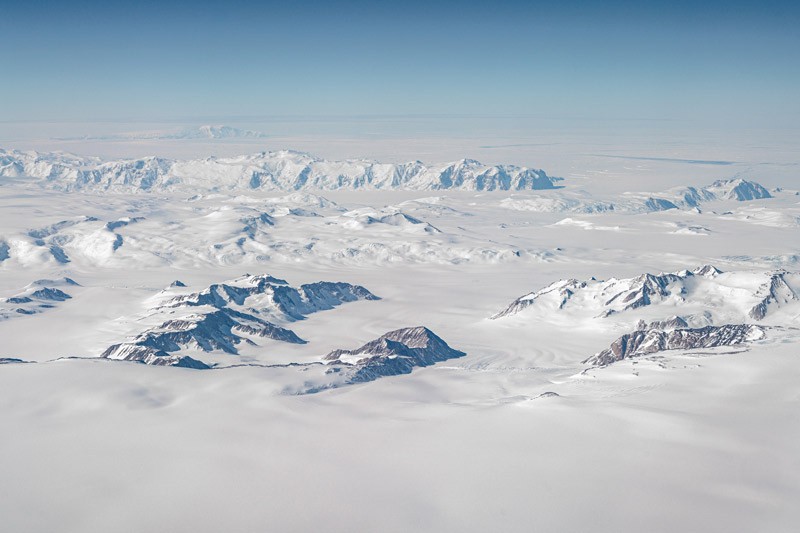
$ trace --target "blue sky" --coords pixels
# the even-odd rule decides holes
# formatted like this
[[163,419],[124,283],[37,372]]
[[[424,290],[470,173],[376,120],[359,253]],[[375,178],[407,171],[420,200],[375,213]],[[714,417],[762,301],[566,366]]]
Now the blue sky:
[[787,2],[659,2],[435,2],[207,2],[141,2],[135,3],[30,1],[4,2],[0,24],[0,43],[6,75],[0,87],[0,120],[201,120],[206,117],[381,115],[508,115],[640,119],[702,118],[780,123],[800,119],[800,9]]

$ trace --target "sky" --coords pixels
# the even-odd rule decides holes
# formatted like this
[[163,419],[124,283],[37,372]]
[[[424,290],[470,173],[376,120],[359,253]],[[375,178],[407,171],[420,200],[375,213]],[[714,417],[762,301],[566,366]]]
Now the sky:
[[161,1],[117,2],[34,0],[25,2],[0,0],[0,45],[5,73],[0,89],[0,121],[169,121],[281,116],[391,116],[418,115],[521,116],[565,118],[733,121],[786,125],[800,120],[800,8],[789,2],[689,2],[567,1],[426,2],[332,1],[327,2]]

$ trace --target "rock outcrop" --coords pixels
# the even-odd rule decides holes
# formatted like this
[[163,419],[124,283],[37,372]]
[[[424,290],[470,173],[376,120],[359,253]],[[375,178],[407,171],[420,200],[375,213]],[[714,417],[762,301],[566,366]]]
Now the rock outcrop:
[[749,324],[729,324],[718,326],[708,326],[701,328],[680,328],[666,331],[658,329],[639,330],[623,335],[613,342],[610,347],[583,361],[595,366],[605,366],[624,359],[648,355],[667,350],[686,350],[738,345],[762,339],[766,336],[765,327]]

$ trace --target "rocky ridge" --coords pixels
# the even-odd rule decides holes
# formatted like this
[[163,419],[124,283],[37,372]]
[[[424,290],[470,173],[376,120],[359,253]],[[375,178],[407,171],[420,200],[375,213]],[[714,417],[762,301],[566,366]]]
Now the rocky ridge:
[[[275,321],[287,322],[304,319],[308,314],[333,308],[347,302],[380,299],[364,287],[343,283],[321,282],[302,285],[298,288],[292,287],[284,280],[267,275],[246,275],[228,282],[213,284],[203,290],[170,296],[183,289],[182,284],[173,283],[148,317],[150,321],[163,317],[157,326],[148,328],[129,341],[109,346],[100,357],[142,362],[148,364],[186,366],[182,358],[172,356],[184,348],[208,352],[219,351],[233,355],[238,354],[237,345],[243,342],[254,346],[255,339],[264,338],[283,342],[299,344],[306,342],[288,328],[278,325]],[[188,364],[195,365],[194,359]]]

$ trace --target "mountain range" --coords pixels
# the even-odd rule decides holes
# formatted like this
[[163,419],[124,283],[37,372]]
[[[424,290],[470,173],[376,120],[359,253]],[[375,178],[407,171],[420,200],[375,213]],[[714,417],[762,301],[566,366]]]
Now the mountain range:
[[302,152],[290,151],[265,152],[237,157],[179,160],[155,157],[128,160],[104,161],[98,158],[86,158],[64,153],[43,153],[0,150],[0,177],[30,178],[47,187],[67,191],[79,190],[160,191],[184,188],[195,190],[217,190],[254,189],[287,191],[309,189],[386,189],[435,190],[440,189],[497,190],[554,189],[559,179],[547,175],[544,171],[509,165],[488,166],[471,159],[438,165],[427,165],[419,161],[397,164],[365,160],[327,161]]

